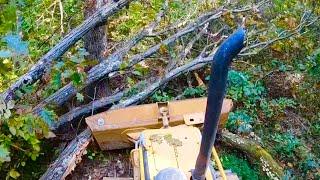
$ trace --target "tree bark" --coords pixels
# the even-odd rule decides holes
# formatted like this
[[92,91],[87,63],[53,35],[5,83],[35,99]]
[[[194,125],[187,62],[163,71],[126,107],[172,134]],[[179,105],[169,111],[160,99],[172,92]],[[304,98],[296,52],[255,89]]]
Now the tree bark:
[[72,171],[73,171],[76,166],[77,163],[81,161],[82,156],[86,150],[87,147],[91,140],[91,133],[90,129],[87,128],[87,129],[77,136],[64,150],[60,155],[58,159],[54,162],[46,172],[40,179],[41,180],[58,180],[65,179],[66,176]]
[[[106,25],[102,24],[100,24],[91,30],[83,37],[85,49],[89,52],[89,55],[86,57],[91,60],[98,60],[101,62],[104,58],[103,52],[104,52],[107,46],[106,27]],[[87,19],[106,3],[104,0],[85,0],[84,4],[84,15],[85,19]]]
[[[104,24],[100,24],[88,32],[83,38],[84,42],[84,46],[86,50],[89,54],[86,58],[90,60],[97,60],[101,63],[104,59],[104,53],[107,47],[107,38],[106,34],[107,26]],[[88,87],[86,92],[87,92],[89,97],[99,99],[107,96],[112,93],[109,87],[109,82],[108,77],[105,77],[105,78],[101,80],[94,83]],[[92,14],[94,14],[99,8],[108,3],[104,0],[85,0],[84,15],[85,19],[89,18]]]

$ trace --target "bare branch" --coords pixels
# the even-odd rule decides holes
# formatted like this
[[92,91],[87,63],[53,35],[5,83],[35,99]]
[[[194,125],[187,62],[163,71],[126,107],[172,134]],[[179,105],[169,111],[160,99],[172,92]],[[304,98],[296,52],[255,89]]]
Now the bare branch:
[[106,18],[110,16],[126,5],[131,1],[129,0],[121,0],[116,3],[109,4],[104,6],[95,12],[95,13],[67,35],[56,45],[39,60],[27,73],[19,78],[19,79],[0,95],[6,102],[10,100],[15,98],[15,91],[20,89],[25,85],[32,84],[42,77],[42,75],[50,69],[52,61],[64,54],[68,49],[90,30],[94,27],[100,23],[105,22]]
[[[154,26],[152,24],[145,29],[136,36],[126,43],[126,46],[118,50],[108,57],[106,61],[104,61],[99,64],[95,66],[88,72],[88,76],[82,88],[96,81],[103,77],[111,72],[118,71],[120,68],[121,62],[125,54],[137,43],[144,37],[148,35],[150,31],[150,26]],[[131,67],[154,54],[159,50],[162,45],[167,45],[175,41],[181,37],[187,34],[192,32],[198,28],[211,21],[220,17],[223,12],[219,12],[206,19],[201,17],[196,21],[192,23],[187,27],[175,34],[166,39],[160,43],[150,48],[146,51],[142,53],[134,55],[128,62],[128,66],[127,69]],[[77,93],[81,88],[76,88],[70,82],[69,84],[60,89],[55,93],[36,106],[33,111],[34,113],[39,114],[43,107],[50,103],[56,105],[61,105]]]
[[120,49],[111,54],[108,58],[92,68],[88,73],[88,77],[82,88],[76,88],[70,83],[63,87],[40,103],[33,109],[33,113],[39,114],[39,113],[43,107],[50,103],[57,105],[61,105],[71,98],[73,96],[80,90],[90,84],[98,80],[109,73],[115,71],[119,70],[120,64],[124,57],[130,50],[134,46],[142,39],[152,32],[156,26],[160,23],[161,19],[164,15],[168,5],[166,0],[162,9],[158,14],[155,21],[151,23],[145,28],[141,31],[135,36],[129,40],[123,43]]
[[[248,46],[243,49],[239,55],[242,56],[254,55],[257,54],[264,49],[276,42],[281,40],[286,39],[290,37],[299,35],[301,32],[302,28],[303,28],[307,27],[313,24],[319,20],[319,17],[316,17],[310,20],[311,19],[306,19],[305,15],[303,15],[301,19],[300,24],[295,27],[294,29],[290,30],[285,30],[281,31],[278,35],[278,37],[271,39],[267,41],[258,43]],[[251,51],[251,52],[249,51],[250,49]],[[253,52],[252,50],[253,48]]]
[[93,112],[98,109],[109,106],[116,103],[121,100],[121,99],[124,95],[124,92],[118,92],[119,93],[93,101],[85,105],[80,106],[72,109],[72,110],[65,114],[59,117],[57,121],[53,126],[51,129],[54,133],[58,132],[61,133],[65,133],[68,128],[70,124],[75,123],[75,121],[82,118],[82,117],[90,115],[91,112]]

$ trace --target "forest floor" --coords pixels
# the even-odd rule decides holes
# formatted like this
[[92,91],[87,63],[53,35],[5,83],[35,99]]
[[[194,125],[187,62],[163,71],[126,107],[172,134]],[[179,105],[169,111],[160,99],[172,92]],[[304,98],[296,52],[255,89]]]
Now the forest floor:
[[102,177],[133,177],[133,170],[130,161],[129,157],[130,151],[129,149],[109,151],[102,151],[98,150],[98,146],[95,144],[90,144],[86,155],[84,155],[82,161],[77,165],[75,169],[71,174],[67,176],[66,180],[89,180],[87,179],[95,180],[99,180],[104,178]]

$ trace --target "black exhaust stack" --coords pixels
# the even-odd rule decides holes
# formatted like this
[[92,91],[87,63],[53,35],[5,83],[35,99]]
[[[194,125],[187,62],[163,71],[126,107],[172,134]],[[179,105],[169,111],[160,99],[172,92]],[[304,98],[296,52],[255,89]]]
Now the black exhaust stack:
[[227,83],[227,78],[229,67],[233,58],[239,53],[244,46],[245,32],[244,28],[240,28],[230,36],[224,41],[215,54],[213,58],[213,62],[211,66],[211,73],[210,77],[208,94],[207,105],[205,116],[204,126],[202,136],[200,151],[198,155],[194,171],[192,173],[192,180],[205,180],[205,173],[208,166],[211,155],[212,150],[216,136],[217,129],[222,106],[223,101],[225,94]]

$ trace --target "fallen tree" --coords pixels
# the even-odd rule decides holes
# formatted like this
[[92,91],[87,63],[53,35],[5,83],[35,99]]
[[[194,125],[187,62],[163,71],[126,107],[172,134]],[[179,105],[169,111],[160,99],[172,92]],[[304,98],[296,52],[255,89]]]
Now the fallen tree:
[[74,139],[64,150],[60,155],[58,159],[54,162],[45,174],[39,179],[44,180],[51,179],[49,180],[65,179],[66,176],[75,168],[77,163],[81,161],[81,158],[91,140],[91,132],[88,128],[85,130]]
[[229,146],[236,149],[245,154],[250,158],[251,162],[253,162],[259,164],[261,170],[271,179],[282,179],[284,176],[284,172],[282,167],[274,160],[270,154],[257,143],[253,140],[247,139],[248,138],[243,138],[237,135],[227,131],[222,131],[221,134],[221,141],[224,145]]
[[[149,85],[141,92],[118,103],[109,109],[113,109],[125,107],[143,102],[147,98],[164,85],[171,80],[186,72],[199,69],[208,64],[211,60],[216,48],[219,43],[217,42],[208,45],[208,47],[214,48],[210,50],[205,49],[197,58],[186,64],[169,71],[161,78]],[[70,148],[66,148],[62,154],[53,164],[42,177],[44,179],[52,179],[64,177],[71,172],[73,168],[68,166],[70,164],[74,164],[76,163],[75,159],[80,159],[84,150],[91,139],[92,138],[86,138],[81,144],[80,146],[78,141],[72,141],[67,147],[73,147],[71,152]],[[70,123],[82,116],[93,111],[93,107],[99,107],[93,104],[99,104],[99,106],[104,107],[109,104],[113,103],[122,97],[124,95],[120,93],[112,98],[106,98],[102,100],[97,100],[87,105],[82,106],[60,117],[61,122],[59,122],[54,125],[54,129],[57,130],[68,125]],[[260,147],[255,144],[250,144],[255,147],[251,149],[247,149],[243,147],[238,149],[246,153],[255,153],[257,150],[259,155],[253,155],[252,158],[258,158],[262,157],[263,160],[260,160],[266,168],[272,166],[272,173],[268,168],[269,176],[272,177],[281,177],[283,174],[281,167],[275,162],[269,154]],[[280,33],[279,37],[272,39],[265,43],[252,44],[243,50],[241,55],[251,55],[248,51],[258,47],[258,50],[252,52],[256,52],[283,38],[292,36],[296,34],[296,30]],[[153,46],[144,53],[136,55],[129,60],[130,67],[140,62],[160,49],[161,43],[159,45]],[[86,129],[75,138],[78,139],[81,137],[87,137],[91,136],[90,130]],[[174,41],[180,31],[169,38],[162,42],[167,40]],[[223,136],[227,142],[229,136],[229,134]],[[62,161],[63,159],[67,159],[73,162]],[[54,169],[60,169],[60,171],[54,171]],[[100,69],[97,67],[102,65],[100,64],[95,68]],[[190,30],[182,31],[183,33]],[[203,25],[210,21],[206,21]],[[207,52],[211,52],[209,56]],[[79,157],[77,158],[69,158],[71,157]],[[114,71],[118,70],[115,67]]]
[[[166,1],[165,2],[162,9],[158,14],[154,22],[152,22],[128,41],[121,43],[121,47],[110,55],[109,54],[108,58],[92,68],[89,72],[85,82],[80,87],[76,87],[70,83],[66,85],[34,107],[33,111],[35,114],[39,114],[42,108],[49,105],[61,106],[78,92],[84,88],[113,72],[120,70],[121,65],[124,61],[124,56],[137,44],[143,39],[147,37],[157,36],[161,32],[153,32],[160,22],[161,18],[165,15],[165,11],[168,5]],[[209,23],[217,19],[221,18],[224,13],[239,13],[249,11],[258,8],[268,1],[263,1],[255,5],[249,6],[239,9],[233,9],[229,10],[224,8],[201,15],[197,19],[193,21],[188,24],[183,28],[159,43],[151,47],[143,53],[136,54],[127,61],[127,69],[135,65],[158,52],[161,47],[168,45],[191,33],[195,32],[195,31]]]
[[145,37],[151,35],[165,13],[165,9],[167,8],[167,3],[165,3],[162,10],[158,14],[154,22],[153,22],[148,25],[131,39],[125,42],[121,43],[121,47],[110,55],[109,54],[108,58],[92,68],[88,73],[88,77],[84,83],[81,87],[76,87],[71,83],[68,84],[60,89],[37,105],[32,111],[38,115],[42,108],[49,104],[58,105],[58,106],[63,104],[78,92],[78,91],[91,84],[108,74],[115,71],[119,70],[124,57],[131,49],[133,47]]
[[[123,47],[119,49],[110,55],[106,60],[99,64],[95,66],[88,72],[88,76],[81,88],[77,87],[77,89],[71,82],[47,98],[36,106],[33,111],[38,114],[41,109],[42,108],[49,104],[60,106],[73,96],[80,90],[112,72],[120,70],[120,67],[124,57],[132,47],[145,37],[154,35],[152,32],[156,25],[155,23],[151,23],[150,25],[135,36],[130,40],[121,44]],[[191,23],[186,27],[173,35],[162,41],[158,45],[153,46],[143,53],[137,54],[128,60],[128,66],[125,68],[129,68],[149,57],[156,53],[160,48],[161,46],[169,44],[188,34],[193,32],[200,27],[209,22],[221,16],[222,10],[217,13],[209,13],[200,17],[195,21]],[[159,19],[156,22],[158,23]]]
[[61,56],[74,44],[83,37],[86,33],[99,24],[104,22],[108,17],[115,13],[128,4],[131,0],[120,0],[119,2],[107,4],[102,7],[89,17],[80,25],[69,33],[57,44],[38,61],[27,73],[22,76],[5,91],[0,95],[6,103],[7,102],[15,97],[15,91],[21,89],[24,85],[28,85],[32,84],[41,78],[50,68],[53,60]]

